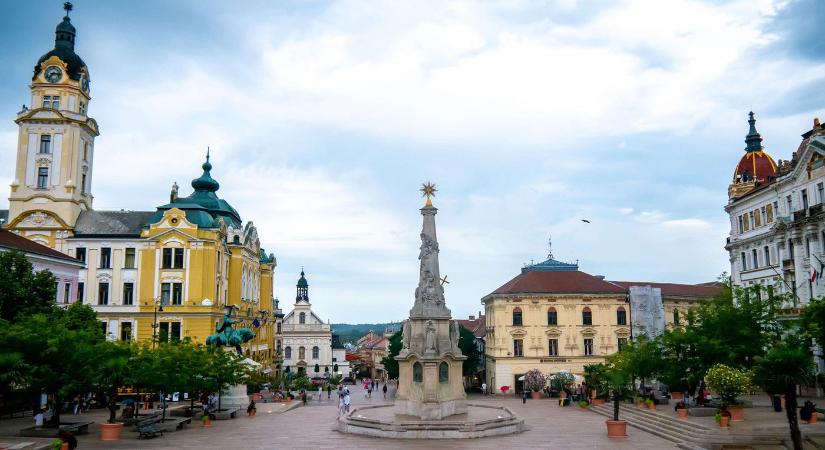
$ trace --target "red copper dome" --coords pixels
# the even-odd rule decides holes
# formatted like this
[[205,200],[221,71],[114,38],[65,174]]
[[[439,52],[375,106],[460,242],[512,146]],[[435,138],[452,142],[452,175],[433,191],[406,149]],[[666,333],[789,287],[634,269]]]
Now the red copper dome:
[[763,151],[757,151],[753,152],[747,152],[740,160],[736,168],[733,181],[738,182],[756,181],[761,184],[770,183],[777,174],[777,168],[776,164],[770,155]]

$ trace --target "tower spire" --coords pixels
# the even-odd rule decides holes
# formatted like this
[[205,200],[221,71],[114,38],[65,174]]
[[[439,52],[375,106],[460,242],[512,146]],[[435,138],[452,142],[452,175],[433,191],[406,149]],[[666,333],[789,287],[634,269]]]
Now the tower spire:
[[66,17],[69,17],[70,10],[71,12],[73,8],[73,4],[72,3],[67,1],[67,2],[64,3],[63,8],[66,12]]
[[757,152],[763,150],[762,144],[762,140],[761,136],[757,131],[755,125],[756,120],[755,120],[753,111],[750,110],[748,124],[749,122],[749,131],[746,137],[745,141],[747,145],[745,150],[748,152]]

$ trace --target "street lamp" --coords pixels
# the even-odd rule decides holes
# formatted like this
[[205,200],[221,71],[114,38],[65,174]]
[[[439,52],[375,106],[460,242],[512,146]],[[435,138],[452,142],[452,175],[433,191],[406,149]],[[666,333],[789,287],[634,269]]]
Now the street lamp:
[[157,331],[159,326],[158,322],[158,318],[157,316],[158,312],[163,312],[162,303],[162,297],[158,297],[153,300],[154,308],[154,321],[152,326],[153,330],[153,339],[152,346],[154,350],[157,340]]

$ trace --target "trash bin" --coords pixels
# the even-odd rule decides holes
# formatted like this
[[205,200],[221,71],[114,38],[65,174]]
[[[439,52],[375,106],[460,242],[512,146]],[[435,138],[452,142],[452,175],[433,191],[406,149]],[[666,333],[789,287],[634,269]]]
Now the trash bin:
[[782,406],[781,399],[779,395],[773,395],[772,399],[773,403],[773,407],[775,412],[782,412]]

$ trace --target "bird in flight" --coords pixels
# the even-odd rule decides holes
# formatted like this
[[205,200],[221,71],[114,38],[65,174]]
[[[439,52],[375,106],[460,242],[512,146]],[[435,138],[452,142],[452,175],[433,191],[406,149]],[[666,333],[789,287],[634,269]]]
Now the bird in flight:
[[586,219],[581,219],[582,222],[586,223],[590,223],[590,221]]

